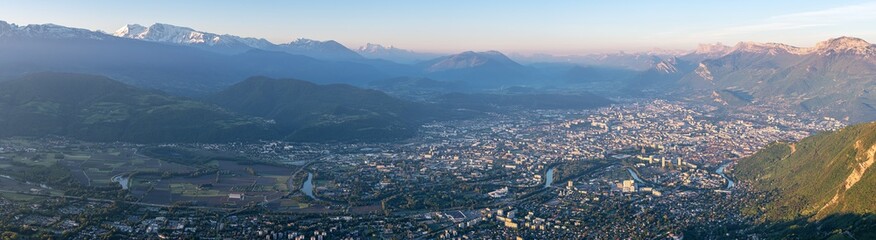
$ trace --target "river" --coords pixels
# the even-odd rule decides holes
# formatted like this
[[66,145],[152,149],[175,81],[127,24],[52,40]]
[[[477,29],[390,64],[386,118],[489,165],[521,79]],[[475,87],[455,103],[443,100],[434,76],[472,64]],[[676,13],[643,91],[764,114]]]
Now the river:
[[304,194],[313,199],[316,200],[316,198],[313,194],[313,185],[312,181],[313,175],[312,173],[308,173],[308,175],[306,181],[304,182],[302,187],[301,190]]
[[630,175],[636,182],[641,183],[646,183],[641,179],[639,177],[632,169],[629,168],[625,169],[628,171]]
[[553,176],[554,174],[555,168],[552,168],[547,171],[545,179],[546,179],[545,185],[544,188],[550,188],[554,180]]
[[720,175],[727,180],[727,184],[726,189],[730,189],[734,187],[735,187],[735,182],[731,179],[725,175],[724,171],[727,166],[733,162],[728,162],[721,165],[716,171],[716,173]]

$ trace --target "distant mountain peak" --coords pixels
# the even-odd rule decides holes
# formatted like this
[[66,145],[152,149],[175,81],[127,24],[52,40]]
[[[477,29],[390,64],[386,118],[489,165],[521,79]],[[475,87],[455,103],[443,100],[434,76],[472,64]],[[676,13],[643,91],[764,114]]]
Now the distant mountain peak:
[[278,49],[288,53],[305,55],[323,59],[338,60],[360,59],[361,57],[357,53],[336,41],[330,40],[323,41],[304,38],[299,38],[288,43],[278,45]]
[[670,73],[675,73],[679,71],[677,67],[677,61],[678,61],[676,57],[671,57],[666,59],[665,59],[656,64],[655,69],[660,72],[669,74]]
[[411,52],[413,51],[402,49],[397,48],[391,45],[387,47],[383,45],[379,44],[370,43],[366,43],[366,45],[362,46],[357,49],[358,52],[367,53],[377,53],[390,51],[397,52]]
[[868,56],[872,55],[876,55],[876,46],[860,38],[848,37],[838,37],[817,43],[816,46],[808,48],[797,47],[785,44],[775,43],[741,42],[734,46],[732,52],[744,52],[774,55],[781,53],[785,53],[799,55],[815,54],[828,55],[835,53],[849,53]]
[[0,21],[0,37],[29,38],[56,39],[84,39],[101,40],[109,38],[111,37],[105,33],[84,29],[67,27],[54,24],[32,24],[21,26],[3,21]]
[[[297,38],[297,39],[289,43],[292,44],[315,44],[322,43],[324,42],[316,40],[304,38]],[[328,42],[327,40],[326,42]]]
[[426,70],[429,72],[435,72],[453,69],[460,69],[476,67],[487,65],[497,65],[513,67],[521,67],[523,66],[514,61],[499,51],[488,51],[482,52],[466,51],[461,53],[440,58],[433,64],[430,65]]
[[495,50],[488,50],[490,51],[486,51],[478,53],[479,54],[481,54],[505,61],[508,61],[513,62],[513,60],[508,57],[503,53],[499,51]]
[[675,49],[653,48],[650,49],[645,51],[639,52],[641,54],[657,56],[679,56],[691,52],[687,50]]
[[356,53],[337,42],[332,40],[323,41],[301,38],[285,44],[274,44],[263,38],[242,37],[228,34],[219,34],[196,30],[191,28],[162,23],[156,23],[148,27],[137,24],[127,24],[113,33],[114,36],[154,42],[198,47],[206,50],[223,53],[239,54],[254,49],[258,49],[270,51],[277,51],[307,56],[320,59],[354,59],[361,58]]
[[1,35],[12,30],[13,26],[8,23],[4,21],[0,21],[0,35]]
[[415,63],[434,58],[439,57],[439,55],[430,53],[421,53],[410,50],[398,48],[392,45],[386,46],[380,44],[370,43],[366,43],[365,45],[356,49],[356,52],[367,58],[382,59],[403,63]]
[[362,52],[372,52],[383,51],[395,48],[391,46],[389,47],[382,46],[384,45],[370,43],[366,43],[365,45],[358,48],[357,51]]
[[868,54],[872,54],[876,53],[876,47],[863,39],[851,37],[847,37],[842,37],[834,38],[824,41],[820,42],[815,46],[813,50],[821,54],[828,54],[832,52],[841,53],[845,52],[849,52],[863,55]]
[[179,44],[185,45],[202,44],[210,45],[225,44],[229,45],[234,44],[238,44],[249,45],[239,40],[243,38],[229,35],[222,35],[194,30],[192,28],[176,26],[162,23],[156,23],[148,27],[137,24],[128,24],[113,33],[114,36],[142,40],[157,42]]
[[450,56],[455,58],[468,57],[475,57],[473,58],[482,57],[487,57],[505,59],[511,60],[507,56],[500,52],[495,50],[490,50],[488,51],[479,52],[471,51],[467,51],[454,55]]
[[341,44],[333,40],[329,40],[323,41],[305,38],[299,38],[295,40],[283,45],[287,45],[303,47],[323,47],[327,46],[332,47],[342,47],[346,48]]
[[121,28],[117,30],[112,34],[115,36],[120,36],[137,35],[141,34],[146,31],[147,27],[137,24],[127,24]]
[[733,47],[725,45],[719,42],[712,44],[699,44],[697,48],[692,52],[695,54],[699,54],[713,56],[722,56],[728,53],[733,50]]
[[759,53],[763,54],[776,55],[780,53],[786,53],[798,55],[809,54],[809,49],[797,47],[785,44],[777,43],[768,43],[746,42],[740,42],[734,47],[732,52],[740,52]]

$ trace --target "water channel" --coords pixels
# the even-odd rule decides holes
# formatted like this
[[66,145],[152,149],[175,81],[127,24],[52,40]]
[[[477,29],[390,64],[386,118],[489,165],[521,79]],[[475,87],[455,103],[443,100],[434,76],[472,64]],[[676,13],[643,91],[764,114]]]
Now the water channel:
[[716,170],[716,173],[720,175],[727,180],[727,184],[726,189],[730,189],[734,187],[735,187],[735,183],[733,180],[726,176],[724,172],[726,167],[733,162],[727,162],[723,164]]
[[640,179],[636,172],[629,168],[625,169],[628,171],[630,175],[636,182],[641,183],[646,183],[641,179]]
[[547,171],[545,179],[546,179],[545,186],[543,187],[547,188],[551,187],[552,184],[554,180],[553,176],[555,169],[556,168],[552,168]]
[[312,173],[308,173],[308,175],[306,181],[304,182],[302,187],[301,190],[304,194],[313,199],[316,200],[316,198],[313,194],[313,185],[312,181],[313,175]]

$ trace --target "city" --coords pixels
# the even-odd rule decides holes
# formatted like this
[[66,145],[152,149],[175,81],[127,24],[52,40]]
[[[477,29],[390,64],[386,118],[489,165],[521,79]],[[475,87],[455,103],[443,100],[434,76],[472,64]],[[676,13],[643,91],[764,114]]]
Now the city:
[[[727,112],[711,106],[656,99],[620,99],[616,105],[590,110],[556,110],[516,111],[470,120],[436,122],[425,125],[416,138],[400,142],[333,144],[266,142],[255,144],[169,144],[89,143],[64,138],[38,139],[5,139],[0,146],[4,190],[3,199],[4,228],[89,239],[114,234],[163,238],[218,237],[284,239],[334,239],[364,236],[383,238],[436,238],[459,239],[498,236],[529,239],[556,238],[663,238],[693,234],[749,234],[742,227],[756,218],[739,213],[746,203],[758,199],[743,185],[737,185],[723,171],[733,169],[732,160],[753,154],[756,150],[772,142],[793,142],[816,132],[834,130],[844,126],[839,120],[792,114],[788,110],[764,105]],[[202,165],[182,164],[154,158],[183,153],[206,156]],[[27,174],[32,166],[44,166],[55,160],[63,172],[39,177]],[[160,169],[147,170],[135,164],[157,160]],[[219,157],[234,155],[256,163],[242,163]],[[103,157],[100,165],[87,164]]]
[[0,240],[59,239],[242,239],[289,240],[430,239],[462,240],[635,239],[801,239],[840,240],[876,239],[876,48],[876,0],[790,1],[514,1],[196,1],[36,1],[6,0],[0,8]]

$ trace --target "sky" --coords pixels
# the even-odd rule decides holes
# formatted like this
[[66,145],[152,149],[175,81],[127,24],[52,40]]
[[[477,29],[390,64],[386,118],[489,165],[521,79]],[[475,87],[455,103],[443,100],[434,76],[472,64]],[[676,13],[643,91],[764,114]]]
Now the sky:
[[264,38],[276,43],[288,42],[298,38],[322,40],[335,40],[351,48],[356,48],[368,42],[418,51],[450,53],[471,50],[479,51],[494,50],[520,54],[543,53],[563,55],[624,51],[645,51],[655,49],[693,49],[700,43],[720,42],[731,45],[741,41],[778,42],[804,47],[838,36],[854,36],[876,43],[876,1],[833,0],[829,1],[772,0],[702,1],[649,0],[607,1],[574,0],[536,1],[488,0],[446,0],[440,1],[398,0],[272,1],[262,0],[240,1],[159,0],[121,1],[110,0],[46,1],[38,0],[16,1],[0,0],[0,20],[21,25],[46,23],[111,32],[129,23],[150,25],[156,22],[188,27],[207,32]]

